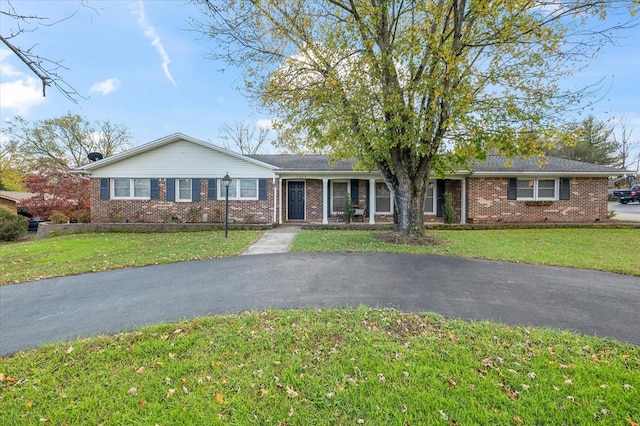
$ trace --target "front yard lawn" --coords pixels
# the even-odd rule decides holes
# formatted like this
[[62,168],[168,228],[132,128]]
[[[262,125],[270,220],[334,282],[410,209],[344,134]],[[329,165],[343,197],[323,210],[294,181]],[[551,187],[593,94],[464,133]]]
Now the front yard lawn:
[[66,235],[37,240],[0,244],[0,284],[28,281],[45,278],[129,267],[234,256],[239,254],[263,235],[264,231],[241,230],[228,233],[226,240],[222,231],[154,233],[94,233]]
[[65,424],[155,424],[392,425],[530,425],[637,424],[640,418],[640,347],[554,330],[504,326],[495,323],[448,320],[434,314],[420,315],[360,307],[356,309],[280,311],[221,316],[147,328],[130,333],[51,345],[0,360],[0,410],[4,424],[58,425]]
[[631,275],[640,275],[638,260],[640,256],[640,228],[557,228],[553,229],[517,229],[501,230],[429,231],[441,244],[427,246],[399,245],[382,243],[374,236],[386,231],[334,231],[330,230],[302,231],[295,240],[291,250],[301,252],[385,252],[415,254],[434,254],[570,267],[616,272]]

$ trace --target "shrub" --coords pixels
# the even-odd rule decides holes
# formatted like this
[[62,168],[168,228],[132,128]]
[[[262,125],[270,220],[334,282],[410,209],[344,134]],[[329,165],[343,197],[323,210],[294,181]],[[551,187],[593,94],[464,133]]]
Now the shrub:
[[350,223],[354,213],[354,211],[352,205],[352,201],[350,196],[348,195],[350,194],[345,194],[344,203],[344,213],[345,221]]
[[453,194],[449,192],[444,192],[444,201],[442,213],[443,219],[445,223],[454,223],[457,221],[457,217],[454,206],[453,199]]
[[189,207],[186,214],[187,218],[187,222],[193,223],[195,222],[199,222],[201,218],[201,214],[202,208],[201,206],[191,206],[193,207]]
[[49,220],[54,224],[68,223],[68,218],[63,212],[57,211],[53,211],[49,217]]
[[3,208],[0,208],[0,241],[9,241],[16,240],[27,232],[27,226],[28,218],[14,214]]
[[75,219],[79,223],[90,223],[91,221],[91,215],[90,210],[82,210],[78,212],[77,211]]

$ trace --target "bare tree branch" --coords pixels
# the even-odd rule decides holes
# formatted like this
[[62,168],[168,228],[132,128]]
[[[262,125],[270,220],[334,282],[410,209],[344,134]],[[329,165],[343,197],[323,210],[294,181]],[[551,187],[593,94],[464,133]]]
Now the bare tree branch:
[[[7,9],[0,10],[0,14],[5,16],[13,20],[15,27],[8,26],[2,29],[8,32],[4,35],[0,33],[0,41],[10,49],[40,80],[42,84],[42,91],[43,97],[46,97],[46,89],[49,85],[55,87],[62,95],[73,103],[77,104],[79,99],[89,99],[82,95],[58,74],[58,70],[70,70],[62,64],[62,60],[52,60],[41,56],[33,52],[35,46],[28,48],[24,48],[20,46],[14,41],[23,33],[36,31],[41,26],[52,26],[69,19],[76,15],[79,8],[70,15],[50,23],[46,22],[48,18],[35,15],[26,15],[18,13],[12,3],[7,1]],[[23,24],[28,26],[31,28],[24,28]],[[80,5],[85,6],[83,1]]]
[[270,133],[270,129],[262,127],[252,126],[245,122],[237,121],[232,124],[224,124],[221,129],[224,148],[235,152],[239,152],[244,155],[253,155],[258,154]]

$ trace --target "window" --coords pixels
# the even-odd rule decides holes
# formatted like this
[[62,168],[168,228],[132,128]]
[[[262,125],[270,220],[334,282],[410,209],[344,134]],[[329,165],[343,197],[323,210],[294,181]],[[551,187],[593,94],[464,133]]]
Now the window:
[[427,185],[426,198],[425,196],[424,208],[423,212],[429,214],[435,214],[435,184],[433,181],[429,181]]
[[554,200],[558,199],[558,179],[539,179],[531,178],[529,179],[517,179],[516,192],[516,199],[521,200]]
[[188,202],[192,201],[192,179],[176,179],[178,188],[177,195],[177,201]]
[[517,199],[534,199],[534,187],[535,179],[517,179]]
[[[228,189],[229,199],[235,199],[240,200],[244,199],[249,200],[258,200],[258,179],[232,179],[231,183]],[[218,199],[225,199],[226,193],[226,188],[222,184],[221,179],[218,179],[219,184]]]
[[537,199],[556,199],[556,179],[538,179],[537,182]]
[[331,183],[331,209],[332,213],[336,213],[338,211],[343,211],[346,197],[349,196],[349,187],[348,182],[343,182],[335,181]]
[[112,180],[112,198],[117,199],[150,199],[151,191],[151,184],[150,179],[132,178],[117,178]]
[[240,193],[240,198],[245,198],[258,199],[258,189],[257,180],[253,179],[239,179]]
[[385,182],[376,182],[375,190],[376,198],[376,204],[375,208],[377,213],[391,213],[391,193],[387,186]]

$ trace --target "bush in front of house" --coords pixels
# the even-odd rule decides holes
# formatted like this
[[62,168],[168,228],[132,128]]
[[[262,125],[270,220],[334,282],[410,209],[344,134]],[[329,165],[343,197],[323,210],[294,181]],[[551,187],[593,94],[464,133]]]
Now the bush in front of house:
[[453,198],[453,194],[449,192],[445,192],[444,195],[443,213],[442,215],[445,223],[449,224],[457,222],[457,217],[454,206]]
[[28,218],[14,214],[3,208],[0,208],[0,241],[14,241],[27,232],[27,226]]
[[68,223],[69,220],[66,214],[60,211],[53,211],[49,217],[49,219],[53,224],[57,224]]

